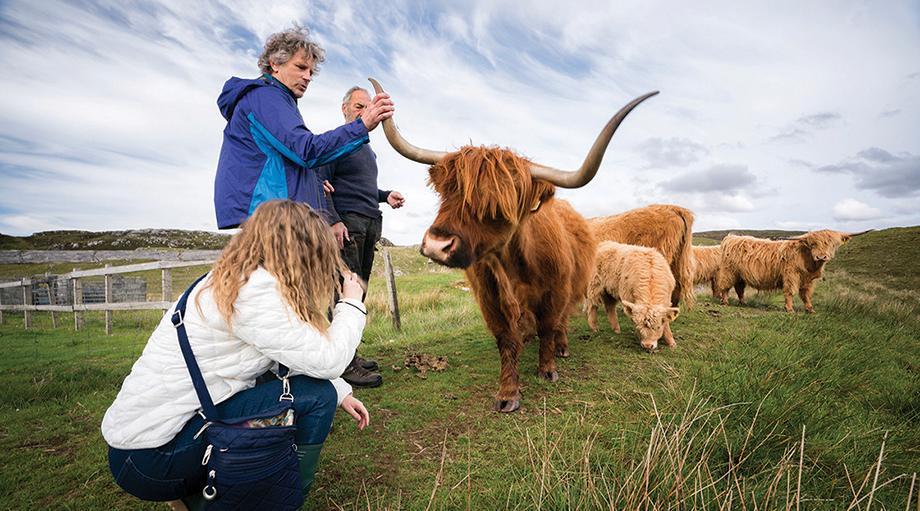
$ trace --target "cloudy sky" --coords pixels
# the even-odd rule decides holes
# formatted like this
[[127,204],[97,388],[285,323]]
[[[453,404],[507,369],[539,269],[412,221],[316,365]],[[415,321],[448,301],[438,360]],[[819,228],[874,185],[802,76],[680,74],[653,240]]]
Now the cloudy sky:
[[[676,203],[696,212],[696,230],[741,228],[844,229],[920,224],[920,4],[915,1],[735,2],[473,1],[133,2],[0,1],[0,63],[6,71],[0,85],[0,233],[19,235],[54,229],[100,230],[157,227],[216,230],[211,190],[224,123],[214,101],[229,76],[255,77],[262,43],[270,33],[298,22],[308,27],[327,51],[327,61],[299,105],[308,128],[318,133],[341,125],[340,99],[346,88],[376,76],[394,97],[400,129],[414,144],[447,151],[469,143],[508,146],[541,163],[566,168],[577,167],[601,126],[627,101],[650,90],[662,92],[633,111],[613,140],[598,176],[585,188],[558,192],[586,216],[611,214],[651,203]],[[425,186],[426,168],[397,156],[378,131],[370,137],[380,162],[380,187],[401,190],[408,200],[397,212],[384,206],[384,235],[400,244],[416,243],[434,217],[439,199]]]

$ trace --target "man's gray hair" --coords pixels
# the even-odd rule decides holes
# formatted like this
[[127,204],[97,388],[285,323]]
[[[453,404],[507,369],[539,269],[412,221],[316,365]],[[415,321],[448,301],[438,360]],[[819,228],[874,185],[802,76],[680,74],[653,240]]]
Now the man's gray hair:
[[319,64],[325,60],[325,50],[309,38],[309,30],[295,23],[293,27],[273,34],[268,37],[258,63],[261,71],[268,74],[272,74],[273,70],[271,66],[272,62],[280,65],[286,63],[301,49],[305,50],[307,56],[313,60],[313,75],[319,72]]
[[353,86],[346,92],[344,96],[342,101],[343,105],[349,102],[353,93],[360,90],[364,92],[370,96],[368,90],[362,87],[358,86]]

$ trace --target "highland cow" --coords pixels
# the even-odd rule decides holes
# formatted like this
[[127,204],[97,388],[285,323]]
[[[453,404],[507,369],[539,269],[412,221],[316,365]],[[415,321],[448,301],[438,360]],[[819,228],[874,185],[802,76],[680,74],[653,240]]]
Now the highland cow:
[[[534,163],[506,149],[465,146],[454,152],[447,153],[418,148],[404,139],[391,118],[383,122],[387,139],[397,152],[409,159],[430,165],[428,181],[442,199],[436,218],[425,234],[421,246],[421,254],[444,266],[464,269],[487,326],[495,337],[501,359],[500,383],[494,406],[500,412],[511,412],[519,408],[521,396],[518,375],[518,365],[525,340],[538,336],[540,341],[538,371],[543,378],[553,381],[559,379],[554,356],[568,357],[567,321],[576,304],[583,298],[592,267],[595,243],[586,221],[567,202],[554,197],[555,187],[578,188],[588,183],[596,174],[607,146],[619,124],[634,107],[655,93],[650,93],[633,100],[612,117],[598,136],[580,168],[574,171],[563,171]],[[371,80],[378,94],[382,89],[376,81]]]
[[671,300],[671,305],[676,307],[682,298],[686,307],[691,308],[694,302],[693,285],[693,270],[691,257],[693,213],[682,207],[671,205],[652,205],[627,211],[617,215],[593,218],[588,220],[597,241],[614,241],[619,243],[642,246],[656,249],[665,257],[676,280],[676,284]]
[[676,284],[675,280],[665,258],[655,249],[606,241],[598,244],[594,274],[588,286],[587,299],[588,324],[593,331],[597,331],[597,306],[603,302],[611,326],[616,333],[620,333],[616,307],[618,301],[623,303],[624,310],[633,322],[642,347],[649,351],[656,349],[659,341],[663,336],[666,346],[675,346],[675,341],[669,325],[679,315],[679,308],[670,306],[671,296]]
[[716,280],[721,260],[721,246],[692,246],[693,275],[693,285],[709,284],[714,298],[719,296]]
[[824,266],[833,257],[839,247],[853,237],[864,233],[853,234],[830,230],[820,230],[807,233],[797,237],[778,240],[769,240],[746,236],[728,235],[721,242],[722,260],[717,277],[717,288],[722,304],[728,305],[727,291],[734,286],[740,304],[744,304],[744,293],[746,285],[761,290],[783,289],[786,312],[793,312],[793,296],[798,292],[807,312],[814,313],[812,298],[815,282],[823,276]]

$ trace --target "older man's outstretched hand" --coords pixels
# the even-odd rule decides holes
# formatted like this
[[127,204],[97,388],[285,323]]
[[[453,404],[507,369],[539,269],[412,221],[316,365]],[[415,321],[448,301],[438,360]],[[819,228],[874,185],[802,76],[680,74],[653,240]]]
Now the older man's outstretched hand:
[[368,106],[364,110],[361,116],[362,121],[368,131],[373,131],[380,122],[391,117],[395,110],[395,106],[388,93],[381,93],[376,95]]

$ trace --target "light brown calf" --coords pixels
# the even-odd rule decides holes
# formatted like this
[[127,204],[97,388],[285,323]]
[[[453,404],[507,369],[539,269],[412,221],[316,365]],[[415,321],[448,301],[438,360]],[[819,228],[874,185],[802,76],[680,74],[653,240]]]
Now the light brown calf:
[[774,241],[747,236],[728,235],[721,242],[722,260],[717,277],[717,288],[722,304],[728,304],[727,291],[734,286],[740,303],[744,304],[744,290],[747,285],[759,290],[769,290],[782,289],[785,297],[785,310],[793,313],[793,296],[798,292],[807,312],[814,312],[812,297],[815,282],[823,276],[824,265],[835,255],[837,249],[855,235],[864,233],[853,234],[830,230],[820,230],[807,233],[798,237]]
[[720,265],[721,259],[721,247],[717,245],[715,246],[692,246],[693,270],[693,286],[705,283],[709,284],[714,297],[718,297],[716,279]]
[[597,241],[611,241],[657,249],[665,258],[676,281],[670,304],[676,307],[681,299],[689,309],[693,304],[693,272],[691,255],[693,212],[679,206],[658,204],[634,209],[617,215],[588,219]]
[[675,280],[665,258],[655,249],[606,241],[598,244],[595,267],[596,271],[588,286],[587,303],[588,322],[593,332],[597,330],[597,306],[603,302],[611,326],[616,333],[620,333],[616,310],[616,302],[621,301],[627,314],[634,323],[642,347],[650,351],[656,349],[658,341],[663,335],[666,346],[675,346],[675,341],[669,325],[678,315],[679,309],[669,305],[675,285]]

